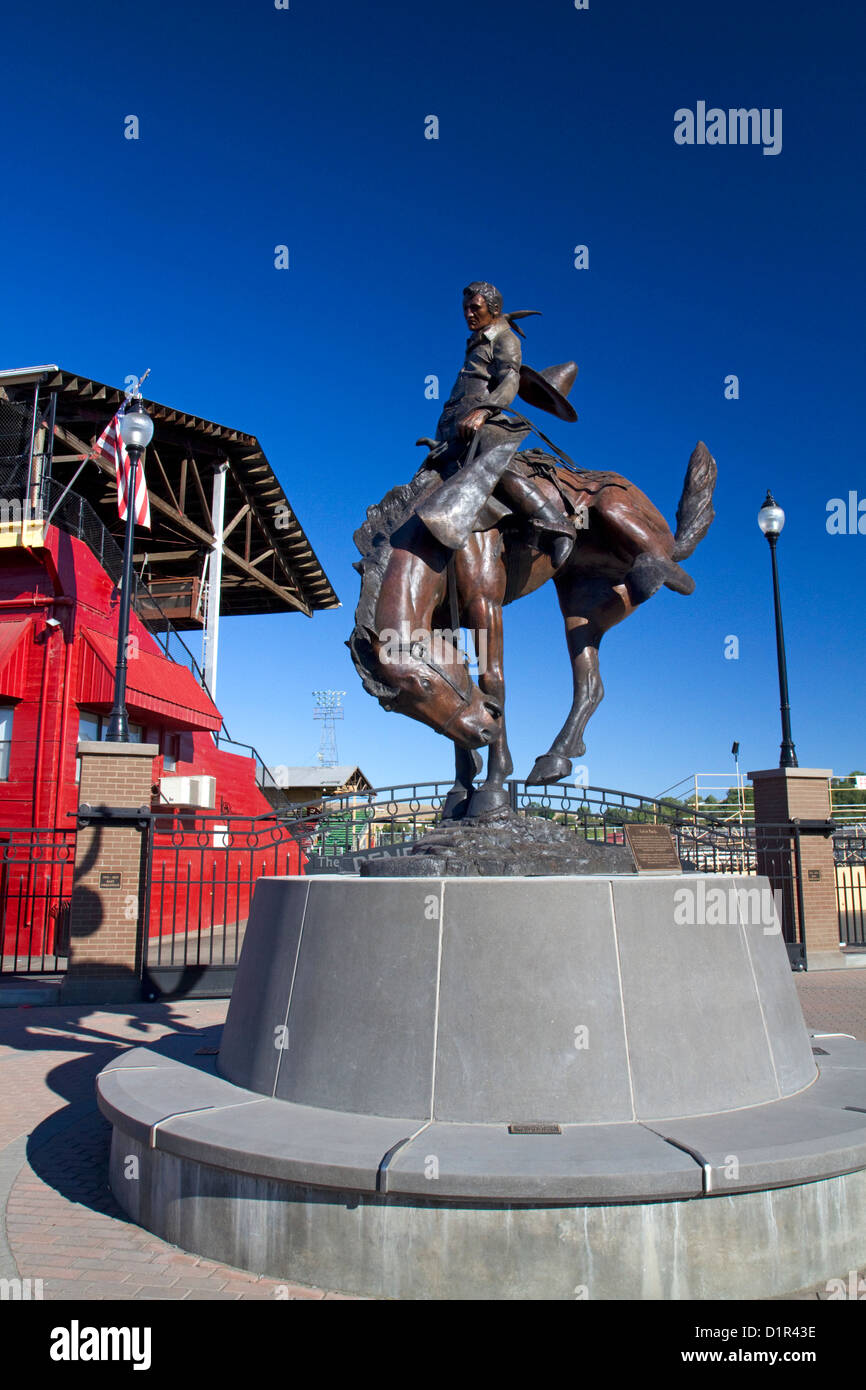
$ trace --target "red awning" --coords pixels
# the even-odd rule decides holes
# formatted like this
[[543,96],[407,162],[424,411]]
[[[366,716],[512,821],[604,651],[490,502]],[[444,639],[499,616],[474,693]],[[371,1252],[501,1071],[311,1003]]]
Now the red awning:
[[24,639],[30,624],[30,619],[15,621],[7,621],[0,623],[0,697],[16,699],[23,699],[27,663],[28,647]]
[[[140,650],[138,655],[128,660],[126,704],[131,715],[154,715],[156,723],[181,728],[218,732],[223,722],[219,711],[188,669],[166,658]],[[111,706],[113,702],[116,658],[116,639],[83,627],[77,701],[87,707]]]

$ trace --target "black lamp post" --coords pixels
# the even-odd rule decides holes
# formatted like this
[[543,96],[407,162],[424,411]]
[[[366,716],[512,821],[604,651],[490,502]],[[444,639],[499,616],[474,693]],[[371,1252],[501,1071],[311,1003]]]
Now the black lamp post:
[[129,742],[128,721],[125,700],[126,691],[127,643],[132,585],[132,569],[137,471],[143,454],[153,435],[153,422],[143,409],[140,394],[132,398],[129,407],[120,416],[119,429],[130,460],[130,481],[127,499],[127,511],[122,576],[119,601],[117,655],[114,700],[106,736],[106,742]]
[[779,767],[798,767],[791,729],[786,660],[776,554],[776,543],[785,523],[785,515],[768,489],[766,500],[758,514],[758,525],[770,544],[773,584],[782,731],[782,738]]

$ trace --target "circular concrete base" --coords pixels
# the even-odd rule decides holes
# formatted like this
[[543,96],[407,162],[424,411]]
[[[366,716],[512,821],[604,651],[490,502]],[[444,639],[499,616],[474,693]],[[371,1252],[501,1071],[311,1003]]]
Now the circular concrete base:
[[806,1033],[766,879],[689,875],[518,879],[261,879],[257,886],[215,1074],[139,1048],[109,1062],[98,1079],[99,1105],[114,1127],[110,1184],[131,1219],[185,1249],[266,1275],[382,1298],[649,1299],[762,1298],[810,1286],[866,1262],[866,1043]]
[[[281,1182],[214,1168],[153,1150],[116,1128],[112,1146],[112,1190],[132,1218],[164,1239],[202,1256],[276,1278],[374,1297],[413,1299],[698,1300],[767,1298],[814,1285],[866,1263],[866,1170],[809,1184],[700,1200],[619,1205],[532,1205],[441,1202]],[[139,1181],[128,1181],[130,1155],[139,1159]]]

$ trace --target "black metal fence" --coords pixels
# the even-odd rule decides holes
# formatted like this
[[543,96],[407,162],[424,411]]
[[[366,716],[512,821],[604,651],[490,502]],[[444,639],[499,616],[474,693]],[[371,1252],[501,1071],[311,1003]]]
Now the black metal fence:
[[[529,786],[522,781],[509,782],[510,807],[518,814],[548,818],[588,840],[624,845],[627,825],[660,824],[670,828],[684,871],[706,874],[765,875],[770,879],[770,901],[760,911],[777,912],[792,963],[801,968],[806,964],[803,923],[801,838],[799,829],[788,824],[756,827],[747,821],[696,811],[681,803],[598,787]],[[307,845],[307,873],[357,872],[364,858],[408,854],[416,840],[439,819],[450,782],[400,784],[367,792],[330,796],[321,802]]]
[[840,939],[850,946],[866,946],[866,834],[861,831],[851,831],[846,828],[834,835],[834,852],[837,896],[840,930]]
[[195,812],[153,816],[148,839],[144,920],[147,932],[143,951],[147,980],[153,993],[225,993],[239,958],[255,884],[261,876],[300,874],[304,822],[289,825],[275,816],[227,816]]
[[[345,871],[353,872],[348,862],[362,856],[407,851],[421,834],[438,821],[452,782],[448,781],[431,782],[395,784],[365,792],[340,793],[322,798],[316,807],[311,847],[314,868],[340,869],[346,855]],[[711,818],[674,802],[598,787],[529,786],[523,781],[508,782],[511,809],[518,814],[549,818],[589,839],[623,844],[625,823],[660,823],[670,825],[675,832],[681,827],[699,828],[713,824]]]
[[68,957],[69,917],[75,854],[75,831],[71,829],[37,829],[0,828],[0,974],[39,974],[65,972]]
[[[440,818],[450,781],[397,784],[368,792],[332,794],[313,806],[254,817],[201,812],[154,814],[149,828],[143,924],[145,965],[155,990],[222,994],[229,986],[241,949],[255,883],[262,875],[356,872],[365,857],[408,853],[417,839]],[[623,845],[627,825],[651,823],[669,825],[685,873],[767,876],[792,962],[804,965],[802,829],[798,825],[756,826],[694,812],[681,804],[598,787],[532,787],[516,781],[510,784],[511,805],[518,814],[546,817],[588,839]],[[66,967],[76,831],[69,829],[0,829],[0,970],[7,974],[63,971]],[[834,834],[840,939],[851,946],[866,946],[866,836],[844,828]]]

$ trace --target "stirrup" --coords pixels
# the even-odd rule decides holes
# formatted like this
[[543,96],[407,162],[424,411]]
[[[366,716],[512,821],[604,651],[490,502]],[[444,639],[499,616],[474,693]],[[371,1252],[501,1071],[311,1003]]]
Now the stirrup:
[[529,518],[528,523],[531,529],[541,532],[568,537],[573,541],[575,536],[574,528],[568,521],[557,513],[549,517],[545,517],[542,511]]
[[556,535],[550,550],[552,560],[556,571],[564,565],[571,555],[575,541],[574,536]]

